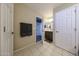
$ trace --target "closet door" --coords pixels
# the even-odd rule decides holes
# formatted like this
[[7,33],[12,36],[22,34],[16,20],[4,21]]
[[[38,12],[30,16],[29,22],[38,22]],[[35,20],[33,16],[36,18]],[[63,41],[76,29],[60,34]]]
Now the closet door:
[[9,55],[13,55],[13,4],[7,4],[7,20],[6,24],[7,22],[6,29],[7,36],[8,44],[8,51]]
[[6,55],[4,56],[13,55],[13,34],[12,36],[13,28],[13,4],[1,4],[1,54],[2,56]]
[[56,16],[55,21],[55,27],[56,25],[55,31],[56,29],[55,36],[55,41],[56,45],[74,54],[75,54],[76,51],[75,46],[76,46],[75,43],[76,45],[75,40],[75,11],[74,13],[75,9],[74,7],[69,7],[71,8],[68,8],[58,12],[57,14],[56,12],[56,14],[55,18]]
[[76,39],[75,26],[76,26],[75,23],[75,7],[69,7],[71,8],[67,8],[66,11],[66,27],[65,25],[66,29],[65,33],[64,37],[65,35],[64,42],[64,49],[65,49],[70,52],[74,54],[76,54]]
[[7,23],[6,24],[7,18],[7,8],[5,4],[1,4],[1,55],[7,55],[8,54],[8,50],[7,45],[8,44],[7,41],[7,35],[6,37],[7,33],[5,32]]
[[62,15],[63,17],[62,12],[57,12],[55,15],[55,44],[60,47],[61,47],[62,43],[61,40],[63,40],[62,35]]

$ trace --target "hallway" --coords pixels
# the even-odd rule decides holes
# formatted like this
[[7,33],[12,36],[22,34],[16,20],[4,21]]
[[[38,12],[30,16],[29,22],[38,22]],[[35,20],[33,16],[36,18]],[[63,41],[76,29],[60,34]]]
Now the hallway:
[[[0,29],[1,29],[0,34],[1,32],[0,37],[0,56],[14,56],[12,55],[17,56],[76,56],[74,55],[78,56],[79,54],[78,55],[79,49],[79,14],[78,16],[79,12],[79,3],[78,5],[70,3],[64,4],[66,3],[58,3],[60,4],[56,3],[55,4],[53,3],[48,3],[50,4],[46,3],[46,4],[43,3],[39,4],[41,3],[34,4],[36,3],[32,3],[26,4],[28,3],[16,4],[18,3],[12,4],[8,4],[8,3],[6,4],[2,3],[1,5],[0,3],[1,8],[0,13],[1,11],[1,18],[0,22],[1,20]],[[55,43],[49,43],[45,42],[46,41],[53,42]],[[38,43],[41,41],[44,43],[42,44]],[[62,47],[64,49],[61,49]],[[59,48],[60,46],[61,48]],[[44,40],[45,38],[45,41]],[[30,46],[31,45],[33,46]],[[69,53],[70,52],[72,53]]]
[[17,56],[75,56],[70,53],[64,50],[57,47],[51,43],[44,42],[42,46],[42,44],[38,44],[35,46],[30,47],[17,52],[13,55]]

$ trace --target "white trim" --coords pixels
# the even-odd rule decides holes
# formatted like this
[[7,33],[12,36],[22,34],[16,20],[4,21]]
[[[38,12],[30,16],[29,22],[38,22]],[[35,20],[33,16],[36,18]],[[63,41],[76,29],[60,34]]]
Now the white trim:
[[60,47],[55,44],[54,43],[55,46],[68,52],[75,56],[77,56],[69,51],[67,51],[67,50]]
[[30,47],[37,44],[33,43],[27,46],[24,46],[21,48],[14,50],[14,54],[15,53],[26,48]]
[[[12,10],[12,23],[13,21],[12,25],[13,27],[12,28],[12,32],[14,32],[14,4],[13,3]],[[14,47],[14,33],[12,35],[13,39],[12,37],[13,44],[12,42],[13,45],[12,46]],[[12,50],[12,54],[13,56],[13,52]],[[13,49],[14,49],[14,48],[13,48]]]
[[[0,56],[1,54],[1,14],[0,15]],[[1,5],[0,3],[0,9],[1,7]],[[1,9],[0,10],[0,14],[1,13]]]
[[26,49],[34,45],[41,44],[42,40],[37,43],[33,43],[27,46],[24,46],[18,49],[14,50],[14,54],[15,53],[22,50],[26,48]]
[[35,45],[36,43],[36,15],[35,18],[35,30],[34,28],[35,32]]

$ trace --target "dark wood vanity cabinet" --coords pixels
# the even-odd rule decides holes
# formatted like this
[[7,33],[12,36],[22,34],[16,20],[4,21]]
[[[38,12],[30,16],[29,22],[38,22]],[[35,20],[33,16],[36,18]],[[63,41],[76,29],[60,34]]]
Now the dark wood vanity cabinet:
[[45,39],[46,41],[53,42],[53,31],[45,31]]

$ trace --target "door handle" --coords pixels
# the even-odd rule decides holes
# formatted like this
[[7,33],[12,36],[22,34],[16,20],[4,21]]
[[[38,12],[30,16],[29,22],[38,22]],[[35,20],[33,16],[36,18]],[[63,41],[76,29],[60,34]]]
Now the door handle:
[[57,34],[59,31],[56,31]]
[[13,34],[14,34],[14,32],[10,33]]

